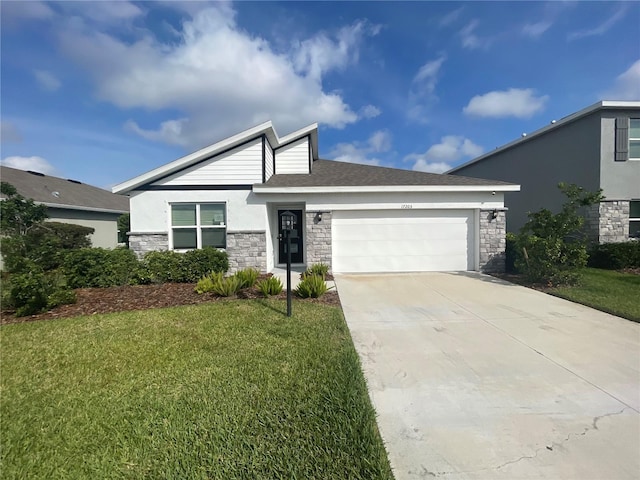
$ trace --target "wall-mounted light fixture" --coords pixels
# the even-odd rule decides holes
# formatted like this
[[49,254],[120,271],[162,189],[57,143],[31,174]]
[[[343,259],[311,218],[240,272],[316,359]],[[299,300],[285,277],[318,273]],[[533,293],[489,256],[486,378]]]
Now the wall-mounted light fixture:
[[496,209],[495,209],[491,212],[491,216],[490,220],[493,220],[497,218],[498,214],[498,210]]
[[325,213],[329,213],[327,212],[319,211],[315,213],[314,222],[316,223],[320,223],[322,220],[324,212]]

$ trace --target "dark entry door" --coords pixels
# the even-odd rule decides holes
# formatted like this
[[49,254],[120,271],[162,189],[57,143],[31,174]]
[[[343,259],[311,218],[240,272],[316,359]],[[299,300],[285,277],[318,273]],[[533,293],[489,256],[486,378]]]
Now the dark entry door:
[[[296,217],[296,228],[291,233],[291,263],[303,263],[303,237],[302,233],[303,229],[302,216],[302,210],[299,210],[289,209]],[[282,231],[280,218],[282,213],[288,210],[284,209],[278,211],[279,263],[282,264],[286,263],[287,257],[286,245],[287,243]]]

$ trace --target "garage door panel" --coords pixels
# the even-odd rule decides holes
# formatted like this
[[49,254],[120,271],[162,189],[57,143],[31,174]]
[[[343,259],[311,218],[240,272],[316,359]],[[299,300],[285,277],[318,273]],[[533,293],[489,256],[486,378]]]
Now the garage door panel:
[[376,211],[338,211],[333,213],[332,228],[333,271],[338,272],[371,272],[442,271],[468,270],[473,268],[473,211],[401,210]]

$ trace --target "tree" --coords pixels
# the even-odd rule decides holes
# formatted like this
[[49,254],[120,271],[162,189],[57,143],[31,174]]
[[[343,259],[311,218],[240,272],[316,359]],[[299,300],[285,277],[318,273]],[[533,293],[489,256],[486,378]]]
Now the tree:
[[517,250],[516,267],[528,277],[531,282],[545,283],[550,285],[576,282],[578,278],[577,269],[585,267],[588,258],[586,237],[583,231],[584,219],[579,209],[601,202],[604,198],[601,190],[590,192],[574,184],[559,183],[558,187],[566,196],[567,200],[559,213],[553,214],[548,208],[529,214],[529,219],[520,231],[516,239]]
[[0,182],[0,192],[7,197],[0,202],[0,233],[4,236],[18,236],[25,235],[34,225],[38,225],[48,217],[46,205],[37,205],[32,199],[27,199],[18,193],[14,186],[6,182]]
[[125,243],[128,249],[129,245],[127,233],[130,231],[130,213],[126,213],[119,216],[117,221],[118,235],[118,243]]

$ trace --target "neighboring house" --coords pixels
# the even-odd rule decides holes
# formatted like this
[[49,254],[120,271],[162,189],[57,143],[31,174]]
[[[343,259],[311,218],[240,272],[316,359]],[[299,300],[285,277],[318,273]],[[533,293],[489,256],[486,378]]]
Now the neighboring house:
[[517,232],[527,220],[527,213],[546,208],[557,213],[566,198],[556,187],[559,182],[573,183],[592,191],[602,189],[606,199],[586,212],[588,233],[592,241],[602,243],[626,241],[633,238],[640,238],[640,101],[601,101],[495,150],[451,170],[447,174],[476,176],[517,183],[523,187],[521,193],[505,195],[505,203],[509,210],[508,231]]
[[281,241],[280,216],[287,209],[296,215],[298,227],[294,233],[291,252],[293,264],[306,265],[321,262],[329,264],[334,272],[375,272],[497,270],[504,269],[505,225],[503,193],[517,191],[520,186],[502,182],[424,173],[318,159],[318,130],[315,124],[283,137],[278,137],[270,121],[115,186],[112,192],[130,195],[131,222],[130,247],[140,255],[152,250],[186,250],[210,246],[227,249],[231,271],[250,266],[266,273],[286,261],[285,243]]
[[94,247],[115,248],[118,243],[117,219],[121,214],[129,212],[128,197],[114,194],[108,191],[73,180],[54,177],[31,171],[26,171],[0,166],[0,181],[9,183],[14,186],[19,194],[26,198],[31,198],[37,203],[46,205],[49,218],[46,220],[75,224],[93,228],[95,232],[89,237]]

